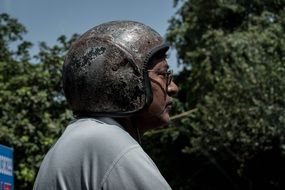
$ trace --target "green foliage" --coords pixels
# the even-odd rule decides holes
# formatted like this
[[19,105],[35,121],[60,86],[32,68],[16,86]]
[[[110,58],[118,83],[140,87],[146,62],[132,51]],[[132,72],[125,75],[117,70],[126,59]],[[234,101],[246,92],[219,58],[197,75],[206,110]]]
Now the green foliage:
[[[26,31],[25,27],[19,23],[16,19],[10,18],[8,14],[4,13],[0,14],[0,61],[6,60],[10,60],[12,57],[13,53],[9,48],[9,44],[10,44],[19,40],[22,40],[22,35],[27,32]],[[25,44],[21,46],[28,46],[31,44],[23,43]],[[21,49],[26,48],[19,46],[20,48]]]
[[[241,0],[187,0],[175,2],[182,3],[178,12],[170,21],[168,39],[176,49],[178,53],[179,63],[183,65],[184,69],[176,78],[181,90],[177,97],[180,101],[176,109],[180,111],[197,108],[195,113],[179,121],[175,121],[174,125],[179,126],[179,134],[175,141],[167,141],[161,138],[161,143],[169,145],[176,144],[183,139],[184,144],[181,149],[184,156],[188,155],[188,161],[179,164],[180,170],[188,169],[188,175],[179,176],[186,183],[179,183],[176,176],[180,174],[169,169],[164,171],[175,189],[284,189],[284,183],[285,175],[284,166],[285,106],[285,11],[285,0],[249,0],[245,1]],[[168,161],[163,161],[159,164],[165,168]],[[168,131],[164,134],[171,136]],[[270,167],[266,166],[270,163]]]
[[[68,109],[64,99],[61,82],[61,69],[63,62],[63,56],[71,43],[77,36],[75,34],[69,41],[62,35],[58,40],[60,45],[49,47],[43,42],[40,46],[40,51],[37,56],[39,63],[35,64],[30,63],[29,47],[33,44],[22,40],[22,35],[25,31],[24,27],[14,19],[10,18],[6,13],[0,16],[0,49],[5,50],[0,53],[0,116],[0,143],[14,148],[15,169],[15,179],[16,189],[31,189],[37,172],[44,155],[58,137],[70,119],[72,114]],[[14,52],[9,49],[10,42],[18,42],[18,50]]]
[[[184,70],[175,76],[175,80],[180,86],[180,92],[176,95],[173,115],[192,109],[197,110],[188,116],[173,121],[172,128],[147,134],[143,140],[146,151],[150,153],[166,178],[174,189],[284,189],[285,173],[285,145],[284,141],[285,111],[285,38],[284,34],[285,24],[285,0],[280,0],[174,0],[175,5],[180,7],[177,13],[170,21],[168,40],[177,50],[179,64],[184,65]],[[32,44],[23,40],[26,29],[15,19],[6,14],[0,14],[0,143],[15,148],[15,167],[16,189],[31,189],[37,170],[44,155],[57,138],[71,117],[71,112],[67,109],[62,90],[60,73],[63,62],[63,57],[71,43],[78,36],[74,35],[70,40],[63,36],[58,39],[59,44],[49,48],[44,42],[40,44],[40,51],[36,56],[38,63],[32,65],[29,50]],[[8,47],[12,43],[18,43],[17,50],[13,51]]]

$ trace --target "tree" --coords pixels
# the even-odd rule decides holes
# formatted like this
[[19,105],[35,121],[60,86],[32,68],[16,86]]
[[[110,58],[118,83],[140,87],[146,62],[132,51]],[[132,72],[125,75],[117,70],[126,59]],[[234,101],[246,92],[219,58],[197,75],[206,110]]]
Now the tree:
[[[284,165],[285,99],[285,37],[284,33],[285,25],[285,1],[281,0],[215,0],[211,1],[203,0],[175,0],[175,4],[180,8],[176,15],[171,19],[167,39],[177,50],[179,62],[185,68],[176,78],[182,88],[177,97],[179,101],[176,107],[177,111],[182,111],[196,108],[197,112],[174,123],[181,128],[164,131],[165,139],[161,139],[163,145],[167,147],[179,144],[176,148],[180,147],[181,155],[188,158],[180,163],[178,167],[188,168],[188,175],[179,176],[184,183],[177,183],[177,171],[174,176],[172,170],[164,170],[166,175],[177,189],[219,189],[223,188],[234,189],[284,189],[285,170],[281,169]],[[176,132],[175,138],[169,141],[170,136],[174,136],[172,131]],[[168,163],[162,160],[161,165],[165,167]],[[174,151],[168,149],[168,153]],[[270,168],[267,162],[271,163]]]
[[[23,40],[22,36],[26,31],[24,27],[15,19],[6,14],[0,14],[0,47],[1,51],[0,56],[0,119],[0,143],[14,148],[14,157],[15,179],[16,189],[32,189],[33,183],[37,172],[44,155],[58,137],[70,119],[72,115],[65,102],[61,86],[61,69],[63,62],[63,56],[71,43],[78,35],[74,35],[69,41],[64,35],[58,38],[59,44],[49,48],[45,43],[41,43],[40,47],[40,51],[36,57],[39,63],[34,64],[30,62],[29,48],[32,44]],[[8,48],[11,42],[18,43],[17,50],[13,51]]]

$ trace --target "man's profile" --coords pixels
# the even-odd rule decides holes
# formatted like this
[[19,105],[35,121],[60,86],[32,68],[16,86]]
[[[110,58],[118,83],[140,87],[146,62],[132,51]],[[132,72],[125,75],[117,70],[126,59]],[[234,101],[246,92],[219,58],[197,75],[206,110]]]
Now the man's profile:
[[112,21],[94,27],[81,36],[71,47],[65,59],[63,70],[63,85],[66,98],[75,118],[67,127],[62,135],[49,151],[43,161],[34,185],[34,190],[72,190],[131,189],[171,189],[153,162],[140,146],[141,135],[148,130],[168,124],[170,119],[169,114],[172,102],[171,96],[177,92],[178,88],[172,80],[172,74],[166,60],[166,53],[169,47],[158,33],[151,28],[141,23],[132,21]]

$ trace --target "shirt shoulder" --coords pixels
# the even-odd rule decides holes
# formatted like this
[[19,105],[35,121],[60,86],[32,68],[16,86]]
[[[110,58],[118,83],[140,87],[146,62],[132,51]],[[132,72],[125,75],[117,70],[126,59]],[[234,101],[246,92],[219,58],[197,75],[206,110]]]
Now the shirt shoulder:
[[141,147],[134,147],[123,153],[114,163],[109,169],[106,173],[104,177],[100,186],[100,189],[123,189],[127,190],[138,189],[148,190],[155,189],[164,189],[166,190],[171,188],[161,174],[157,167],[151,159],[143,150]]
[[74,141],[82,141],[82,143],[91,143],[95,146],[98,141],[98,144],[103,145],[110,145],[120,147],[120,146],[133,145],[138,144],[130,135],[129,133],[124,130],[121,126],[115,124],[108,124],[95,119],[89,118],[85,119],[80,119],[73,123],[69,125],[62,136],[59,140],[60,141],[70,141],[71,144],[73,140]]
[[140,145],[125,131],[117,125],[112,125],[108,124],[92,119],[81,119],[69,125],[65,132],[60,138],[51,151],[54,155],[63,156],[69,155],[68,159],[72,161],[76,162],[80,160],[84,157],[84,159],[93,159],[87,161],[90,162],[99,161],[102,166],[100,170],[105,170],[105,163],[107,165],[111,163],[123,152],[128,150],[134,147],[140,147]]
[[79,119],[68,126],[62,135],[50,150],[45,157],[40,168],[35,185],[35,189],[60,189],[63,187],[69,187],[66,189],[97,189],[101,183],[104,176],[114,162],[121,155],[129,150],[140,146],[130,135],[119,126],[105,123],[94,119]]

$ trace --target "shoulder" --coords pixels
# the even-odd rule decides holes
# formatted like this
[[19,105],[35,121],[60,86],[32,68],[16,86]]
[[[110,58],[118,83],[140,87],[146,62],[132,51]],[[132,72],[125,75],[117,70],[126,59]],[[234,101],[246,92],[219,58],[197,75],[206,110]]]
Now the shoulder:
[[53,147],[48,152],[41,166],[37,179],[37,184],[39,185],[39,189],[44,189],[43,186],[48,185],[45,187],[54,187],[48,189],[56,189],[57,184],[52,183],[63,176],[65,177],[58,185],[71,187],[67,189],[81,189],[86,186],[92,186],[93,189],[97,189],[108,171],[116,164],[121,157],[132,150],[141,148],[140,146],[128,133],[118,126],[105,123],[92,119],[79,119],[69,125]]
[[123,153],[109,169],[106,173],[100,185],[104,189],[171,189],[167,182],[165,180],[156,166],[149,156],[145,153],[141,147],[135,147]]
[[105,146],[103,147],[115,146],[119,148],[120,146],[137,145],[139,144],[132,138],[128,132],[127,132],[121,127],[115,123],[113,124],[108,124],[100,121],[100,120],[89,118],[84,119],[80,119],[76,121],[69,125],[59,140],[64,142],[67,141],[67,143],[79,142],[85,145],[96,146]]
[[92,118],[88,118],[86,119],[81,119],[77,120],[69,125],[54,147],[55,149],[67,151],[71,151],[79,155],[79,153],[92,155],[97,154],[113,157],[130,148],[134,146],[139,148],[139,144],[124,130],[118,125],[108,124]]

